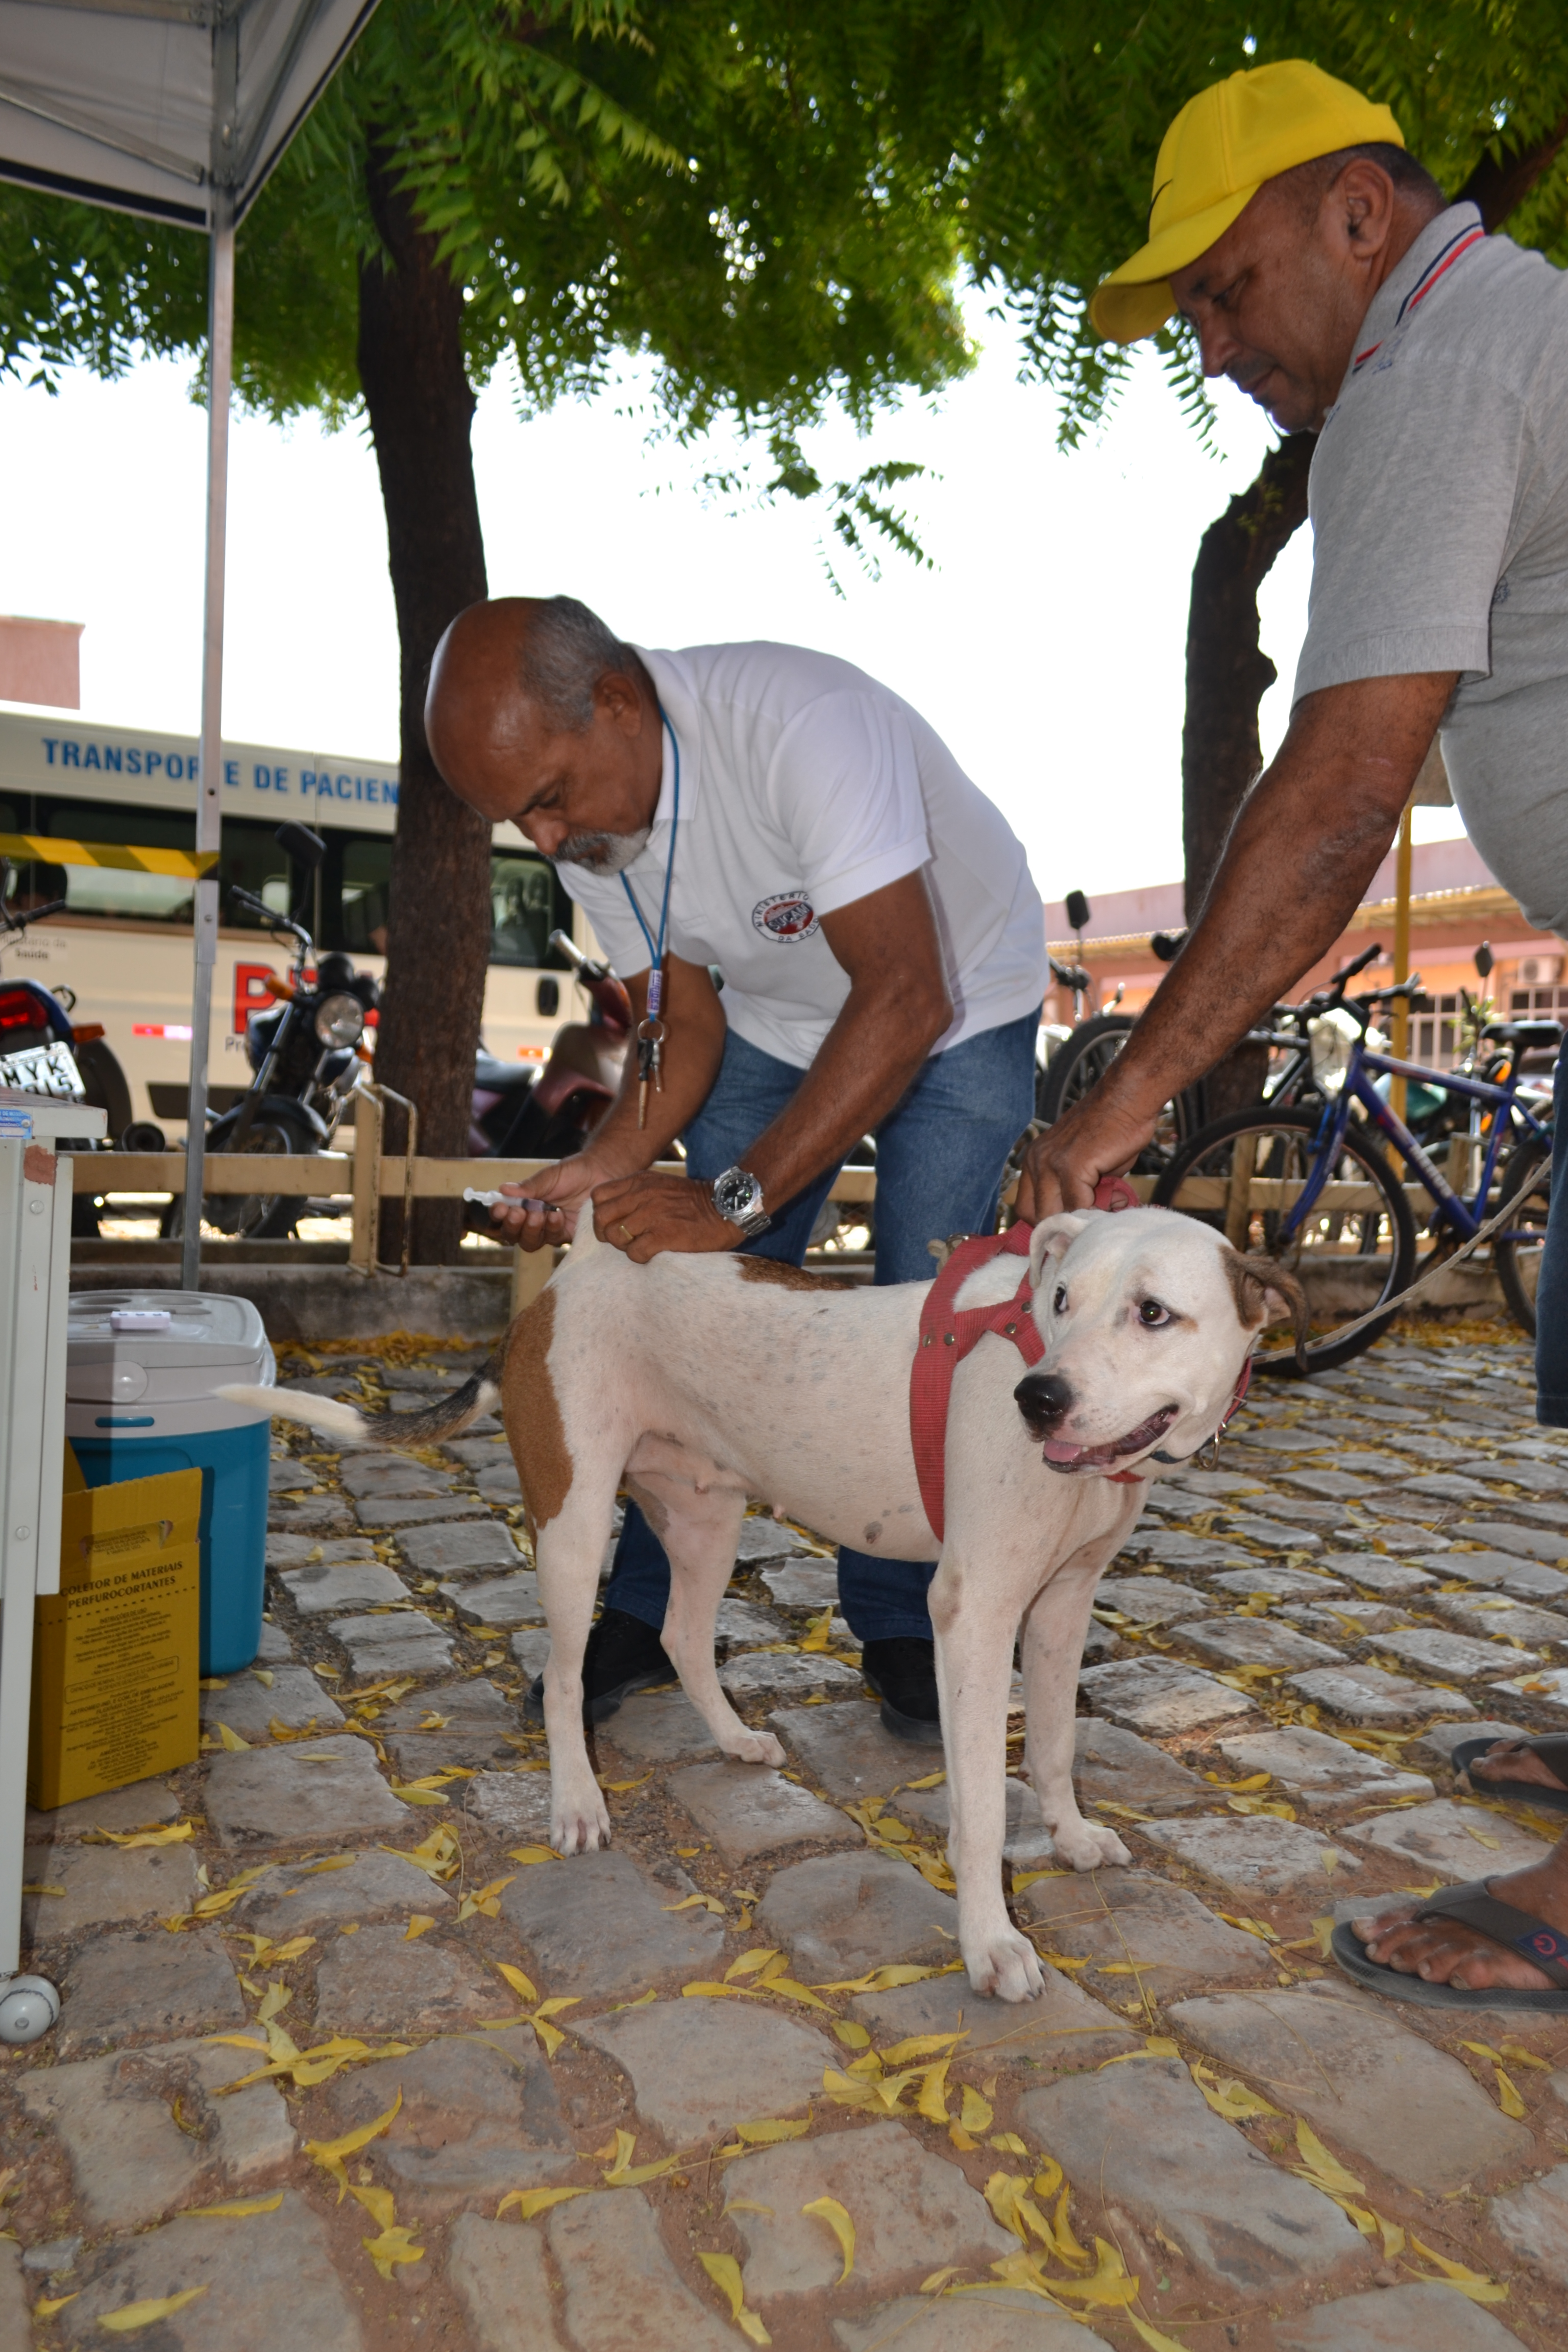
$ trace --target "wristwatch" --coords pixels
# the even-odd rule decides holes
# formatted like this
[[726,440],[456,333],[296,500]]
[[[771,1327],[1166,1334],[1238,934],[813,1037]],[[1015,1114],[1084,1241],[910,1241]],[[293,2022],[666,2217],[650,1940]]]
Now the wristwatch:
[[736,1165],[722,1172],[712,1183],[712,1201],[720,1215],[749,1237],[765,1230],[771,1222],[763,1204],[763,1188],[757,1177]]

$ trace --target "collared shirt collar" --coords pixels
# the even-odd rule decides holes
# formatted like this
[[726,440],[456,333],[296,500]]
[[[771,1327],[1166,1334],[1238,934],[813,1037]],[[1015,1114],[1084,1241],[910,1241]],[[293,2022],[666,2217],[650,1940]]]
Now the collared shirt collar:
[[1407,325],[1431,290],[1485,236],[1479,207],[1468,201],[1451,205],[1427,224],[1373,299],[1362,325],[1341,396],[1349,383],[1401,326]]

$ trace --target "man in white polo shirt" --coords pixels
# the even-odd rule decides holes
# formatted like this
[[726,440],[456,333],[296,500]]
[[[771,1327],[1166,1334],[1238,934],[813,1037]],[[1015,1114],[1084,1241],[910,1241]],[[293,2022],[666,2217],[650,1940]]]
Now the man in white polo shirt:
[[[1315,547],[1310,616],[1288,736],[1240,814],[1197,924],[1121,1056],[1083,1105],[1032,1148],[1019,1208],[1032,1217],[1086,1203],[1098,1179],[1129,1165],[1165,1101],[1208,1068],[1332,946],[1385,853],[1436,730],[1464,822],[1495,874],[1541,927],[1568,929],[1568,278],[1539,255],[1484,231],[1475,205],[1454,204],[1406,154],[1394,117],[1310,64],[1289,61],[1231,76],[1191,100],[1169,128],[1154,171],[1150,241],[1098,289],[1090,311],[1100,334],[1121,342],[1151,334],[1179,309],[1197,331],[1205,374],[1227,374],[1287,430],[1321,433],[1310,478]],[[1342,1968],[1373,1991],[1447,2008],[1485,2010],[1499,1988],[1535,2007],[1568,2009],[1568,1841],[1526,1869],[1341,1927],[1334,1945]],[[1538,1419],[1568,1425],[1568,1150],[1555,1153],[1551,1211],[1538,1293]],[[1474,1785],[1563,1807],[1568,1739],[1493,1743],[1467,1765]],[[1568,1126],[1568,1053],[1558,1063],[1558,1118]]]
[[[798,1265],[843,1157],[866,1132],[878,1136],[877,1282],[931,1279],[931,1239],[994,1228],[1005,1160],[1032,1116],[1035,1039],[1047,972],[1043,912],[1020,843],[917,711],[847,662],[773,643],[652,651],[623,645],[580,603],[501,599],[468,609],[447,632],[433,666],[426,726],[437,764],[454,792],[493,820],[511,819],[561,869],[659,1048],[644,1087],[634,1056],[622,1094],[584,1151],[536,1187],[551,1210],[499,1215],[499,1230],[530,1248],[562,1239],[591,1196],[597,1234],[641,1263],[662,1250],[743,1249]],[[839,1553],[839,1597],[889,1728],[912,1739],[940,1739],[925,1564],[893,1558],[885,1548]],[[598,1720],[629,1691],[670,1678],[658,1637],[668,1592],[668,1561],[640,1513],[631,1505],[584,1666],[585,1708]],[[679,1136],[685,1141],[687,1177],[649,1173]]]

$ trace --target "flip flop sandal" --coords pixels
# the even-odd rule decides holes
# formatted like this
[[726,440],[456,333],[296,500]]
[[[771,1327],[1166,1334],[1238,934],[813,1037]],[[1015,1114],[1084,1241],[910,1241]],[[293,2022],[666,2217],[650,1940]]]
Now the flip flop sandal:
[[1433,1982],[1373,1960],[1346,1921],[1335,1927],[1330,1946],[1342,1970],[1359,1985],[1384,1996],[1421,2005],[1467,2010],[1513,2009],[1568,2013],[1568,1936],[1491,1895],[1485,1879],[1453,1887],[1419,1904],[1413,1918],[1450,1917],[1473,1927],[1505,1948],[1519,1952],[1552,1979],[1554,1990],[1536,1990],[1501,1987],[1472,1990]]
[[[1513,1797],[1544,1811],[1568,1811],[1568,1786],[1557,1790],[1534,1781],[1492,1778],[1478,1779],[1471,1775],[1471,1787],[1479,1793]],[[1568,1735],[1546,1735],[1521,1738],[1518,1744],[1533,1751],[1548,1767],[1568,1781]],[[1461,1742],[1450,1752],[1450,1768],[1458,1774],[1503,1743],[1495,1738]]]

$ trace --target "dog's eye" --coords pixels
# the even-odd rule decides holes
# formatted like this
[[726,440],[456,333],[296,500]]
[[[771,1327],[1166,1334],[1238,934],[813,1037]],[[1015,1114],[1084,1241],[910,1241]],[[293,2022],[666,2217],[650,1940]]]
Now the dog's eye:
[[1067,1311],[1067,1293],[1065,1286],[1058,1285],[1055,1292],[1053,1301],[1053,1311],[1059,1316]]
[[1158,1328],[1171,1321],[1170,1311],[1155,1298],[1146,1298],[1140,1303],[1139,1313],[1142,1325],[1146,1328]]

